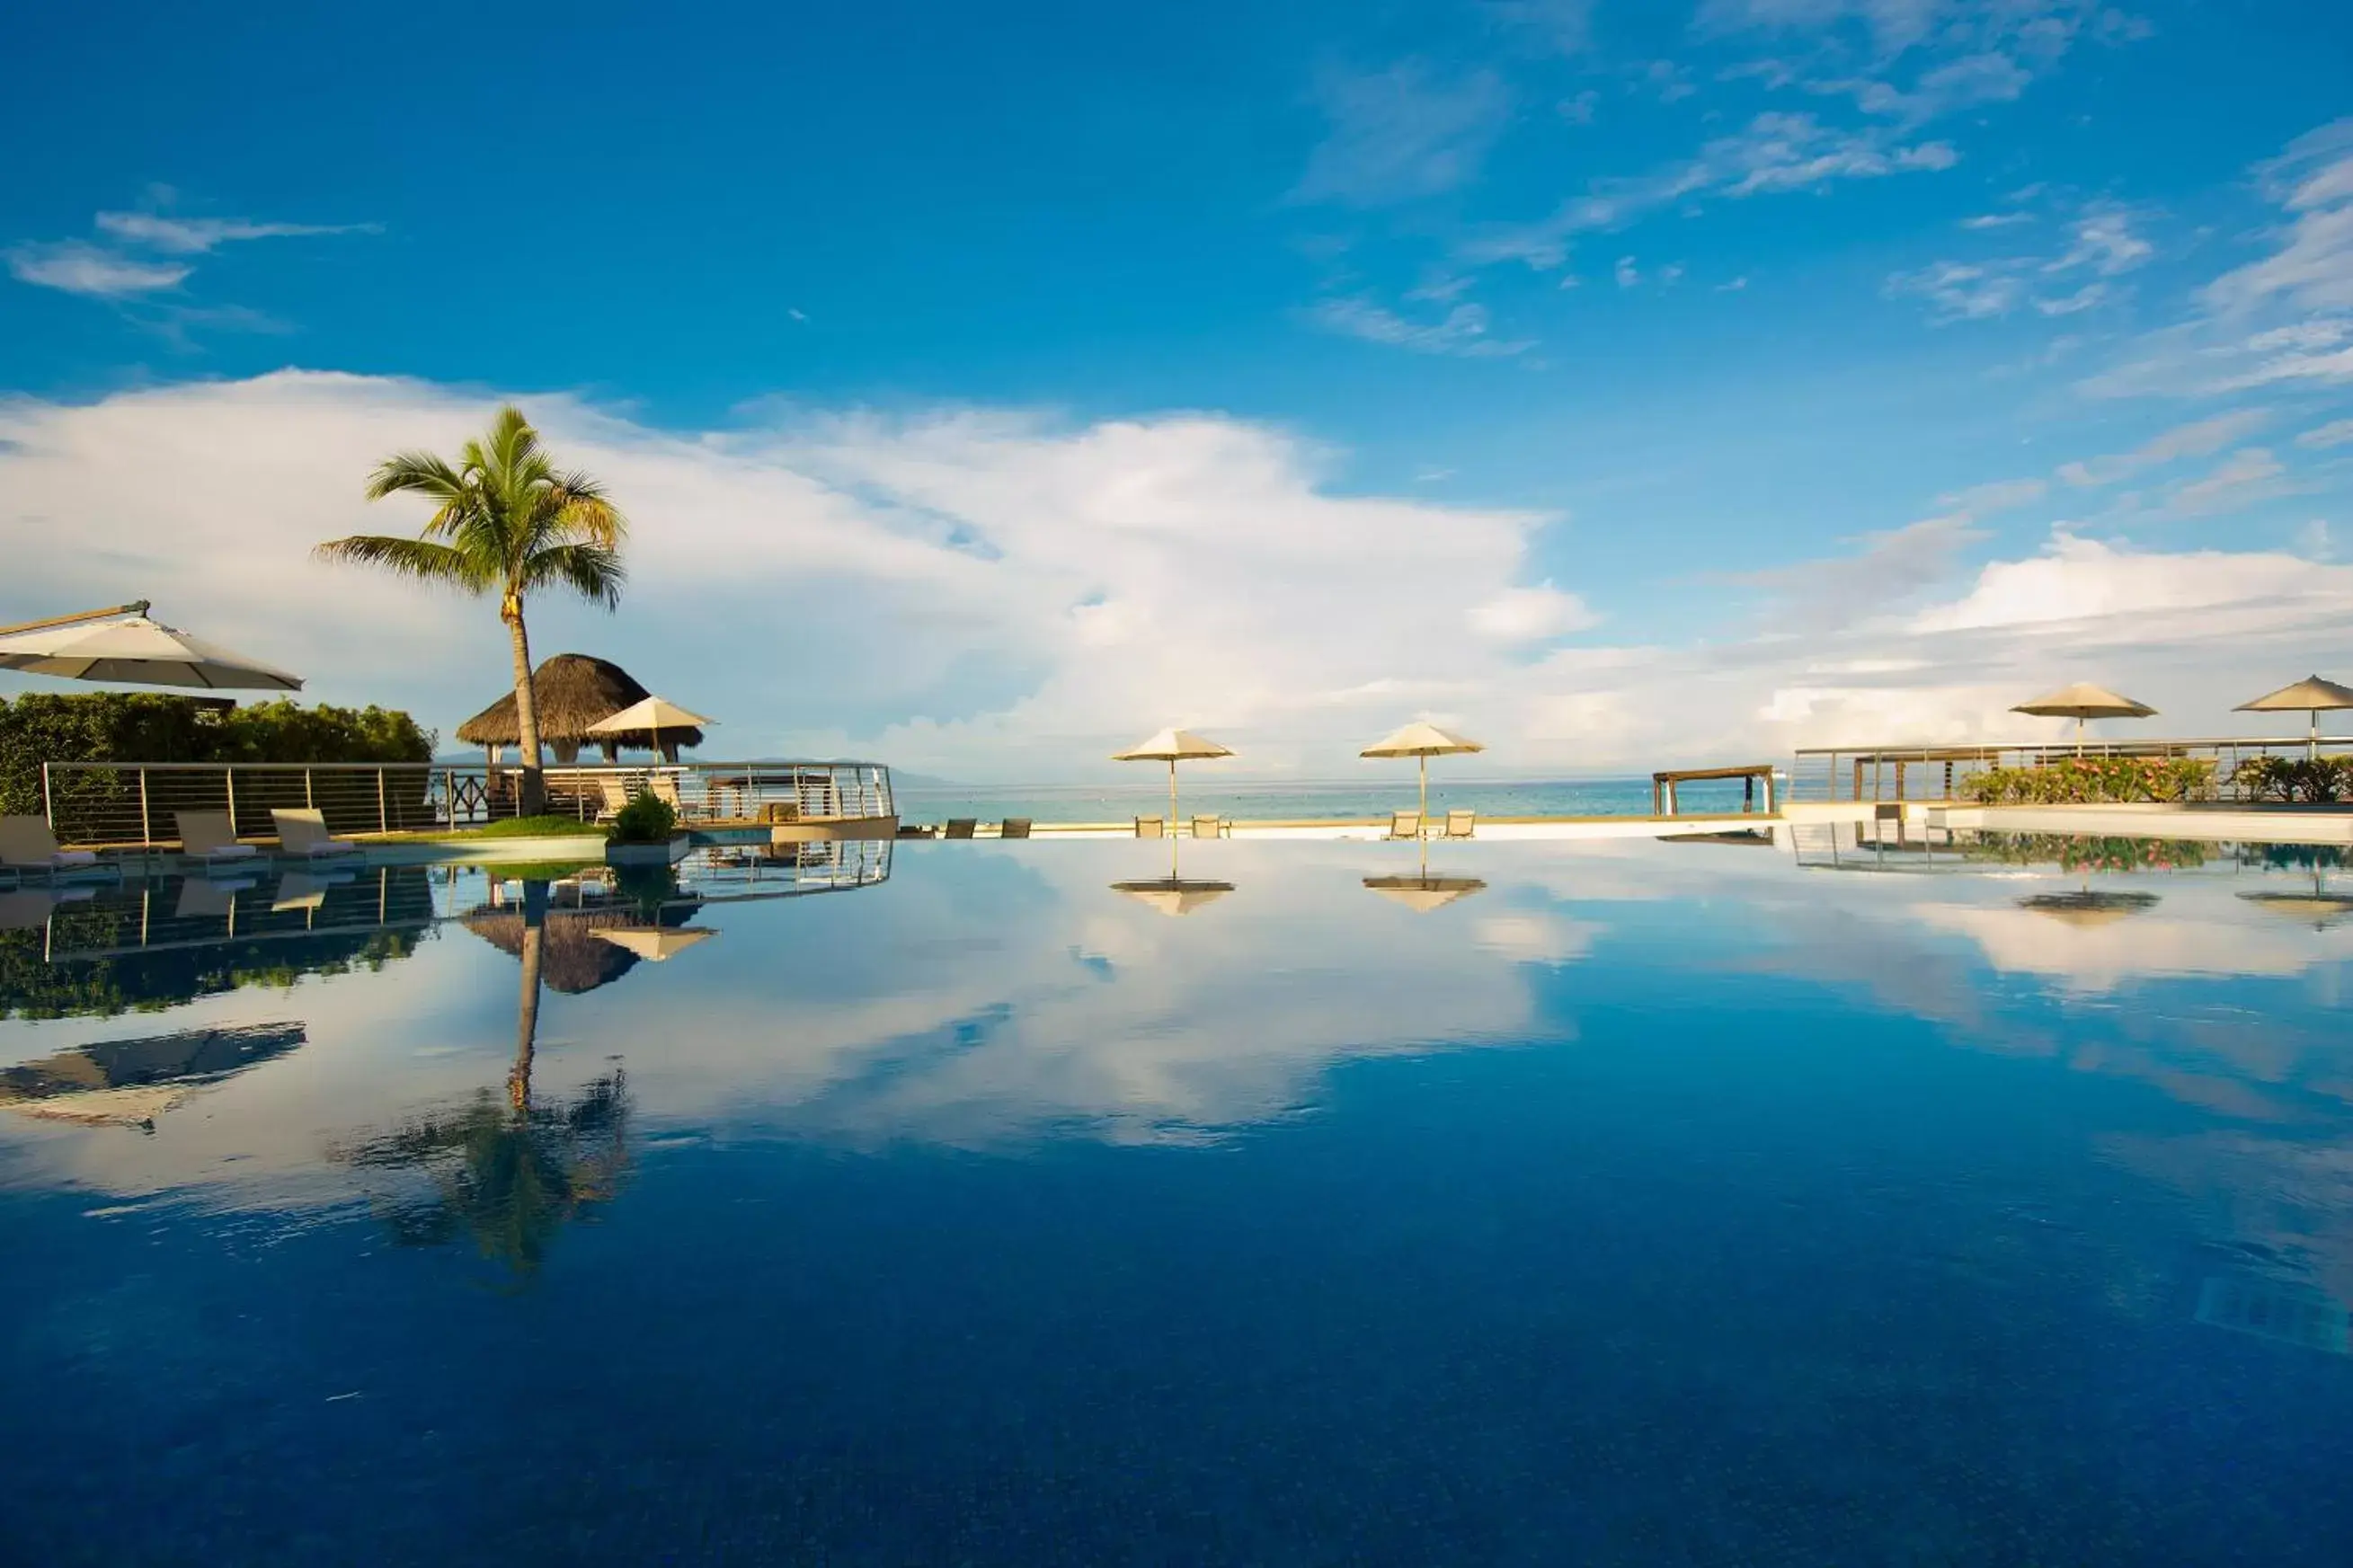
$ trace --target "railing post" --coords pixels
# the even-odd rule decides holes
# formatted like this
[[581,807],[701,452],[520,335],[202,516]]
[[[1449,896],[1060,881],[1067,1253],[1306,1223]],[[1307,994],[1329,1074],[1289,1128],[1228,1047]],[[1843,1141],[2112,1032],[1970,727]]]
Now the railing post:
[[305,791],[305,809],[315,809],[316,805],[312,769],[307,764],[304,769]]
[[50,764],[45,761],[42,764],[42,789],[44,816],[51,833],[55,835],[56,824],[51,780]]
[[386,775],[385,767],[378,766],[376,777],[379,809],[379,833],[388,833],[388,810],[386,792]]
[[153,844],[153,840],[151,819],[148,783],[148,770],[142,765],[138,772],[142,847]]
[[232,840],[237,837],[237,805],[234,786],[234,764],[223,764],[227,807],[227,816],[230,823]]

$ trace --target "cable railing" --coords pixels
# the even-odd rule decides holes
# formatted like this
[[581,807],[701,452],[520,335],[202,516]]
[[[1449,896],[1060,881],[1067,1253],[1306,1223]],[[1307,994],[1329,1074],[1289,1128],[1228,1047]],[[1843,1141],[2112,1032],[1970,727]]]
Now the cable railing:
[[[274,837],[273,808],[321,811],[330,831],[345,837],[425,832],[485,825],[518,816],[522,770],[512,766],[394,763],[44,763],[42,770],[43,811],[54,834],[62,843],[93,847],[153,846],[178,842],[177,812],[226,812],[241,837]],[[871,763],[780,761],[619,766],[564,766],[543,769],[546,813],[589,823],[607,820],[638,793],[650,794],[672,805],[687,826],[833,823],[892,817],[895,808],[889,768]]]
[[1995,769],[2042,767],[2071,758],[2196,759],[2213,763],[2219,798],[2243,798],[2235,778],[2240,763],[2253,756],[2305,757],[2309,747],[2327,756],[2353,752],[2353,737],[2323,737],[2315,742],[2276,737],[2122,740],[1943,746],[1868,745],[1799,749],[1790,772],[1790,798],[1796,802],[1866,803],[1933,802],[1966,799],[1968,783],[1974,775]]

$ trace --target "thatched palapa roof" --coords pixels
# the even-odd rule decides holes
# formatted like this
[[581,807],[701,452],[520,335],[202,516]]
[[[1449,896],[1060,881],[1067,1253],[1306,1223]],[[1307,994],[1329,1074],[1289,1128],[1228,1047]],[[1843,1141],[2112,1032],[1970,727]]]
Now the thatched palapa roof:
[[[542,981],[550,988],[566,994],[580,994],[619,979],[640,963],[639,955],[625,947],[597,940],[594,933],[605,930],[638,930],[679,926],[692,913],[688,910],[668,911],[659,920],[649,920],[631,908],[596,910],[549,910],[543,921]],[[468,915],[463,921],[465,929],[512,956],[522,956],[525,920],[521,910],[491,910]]]
[[[651,731],[589,736],[588,727],[651,694],[617,664],[590,656],[565,653],[542,661],[533,675],[541,738],[544,742],[617,742],[630,748],[648,749],[655,742]],[[465,742],[487,746],[520,744],[521,733],[515,696],[512,690],[457,728],[457,737]],[[659,738],[666,746],[700,746],[704,737],[699,728],[664,729]]]

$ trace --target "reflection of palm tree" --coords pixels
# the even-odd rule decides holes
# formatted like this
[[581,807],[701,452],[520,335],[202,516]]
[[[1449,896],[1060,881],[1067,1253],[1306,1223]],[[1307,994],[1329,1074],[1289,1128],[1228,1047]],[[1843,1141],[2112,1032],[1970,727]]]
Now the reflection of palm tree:
[[532,1089],[548,884],[525,882],[516,1056],[507,1078],[507,1102],[502,1108],[487,1089],[460,1110],[430,1115],[357,1144],[343,1156],[354,1167],[432,1171],[437,1194],[429,1204],[396,1205],[388,1218],[396,1238],[406,1245],[443,1245],[463,1233],[483,1256],[501,1260],[521,1276],[533,1273],[561,1225],[615,1193],[627,1163],[627,1076],[617,1068],[568,1101],[534,1105]]

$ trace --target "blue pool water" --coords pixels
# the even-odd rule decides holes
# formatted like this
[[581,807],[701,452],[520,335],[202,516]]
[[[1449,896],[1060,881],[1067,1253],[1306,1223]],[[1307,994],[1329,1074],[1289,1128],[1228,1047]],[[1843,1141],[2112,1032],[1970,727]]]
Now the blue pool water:
[[11,1563],[2343,1563],[2353,1558],[2348,1299],[2353,1299],[2353,876],[2325,853],[2042,842],[1889,853],[1841,843],[1546,844],[1408,845],[1238,842],[1123,843],[874,845],[846,864],[703,866],[611,889],[413,868],[219,890],[165,880],[64,905],[0,891],[0,1561]]

